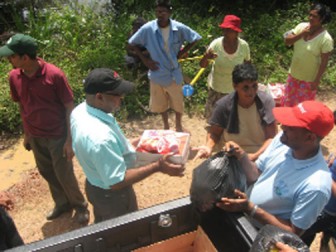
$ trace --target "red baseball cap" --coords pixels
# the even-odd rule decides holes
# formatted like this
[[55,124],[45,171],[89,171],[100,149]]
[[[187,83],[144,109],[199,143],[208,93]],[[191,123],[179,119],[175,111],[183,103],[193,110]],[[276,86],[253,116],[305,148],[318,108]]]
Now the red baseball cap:
[[334,117],[333,113],[327,106],[320,102],[316,101],[305,101],[294,107],[277,107],[273,109],[273,113],[277,121],[286,126],[298,127],[305,128],[315,134],[321,137],[325,137],[332,130],[334,126]]
[[234,15],[226,15],[223,20],[223,22],[218,26],[221,28],[228,28],[238,32],[242,32],[241,28],[240,27],[241,23],[241,19],[238,17]]

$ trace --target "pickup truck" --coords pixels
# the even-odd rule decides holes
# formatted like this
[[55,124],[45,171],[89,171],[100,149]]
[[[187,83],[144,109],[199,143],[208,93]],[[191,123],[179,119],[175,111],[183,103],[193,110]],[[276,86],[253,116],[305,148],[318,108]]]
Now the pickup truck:
[[243,252],[249,250],[257,234],[256,230],[249,221],[243,214],[232,213],[228,213],[216,208],[201,214],[194,209],[188,196],[183,198],[171,201],[106,221],[88,226],[66,233],[12,249],[7,251],[35,251],[90,252],[128,252],[138,248],[182,234],[196,230],[197,226],[201,226],[218,251],[226,251]]

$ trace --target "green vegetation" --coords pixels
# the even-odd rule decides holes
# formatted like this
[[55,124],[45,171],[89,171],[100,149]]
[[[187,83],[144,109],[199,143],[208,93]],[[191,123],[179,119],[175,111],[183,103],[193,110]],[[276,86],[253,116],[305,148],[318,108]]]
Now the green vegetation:
[[[76,103],[81,102],[84,98],[82,90],[82,81],[90,70],[97,67],[108,67],[114,69],[126,79],[132,80],[133,76],[124,65],[125,46],[132,22],[139,14],[149,20],[154,18],[153,12],[148,1],[138,1],[136,13],[132,13],[134,1],[120,1],[120,5],[101,13],[95,12],[95,7],[83,6],[71,0],[71,4],[46,9],[42,12],[35,11],[35,16],[28,18],[27,24],[16,18],[14,32],[21,32],[29,34],[37,39],[40,47],[39,55],[46,60],[57,65],[65,72],[74,91]],[[274,9],[271,5],[272,1],[256,1],[265,4],[262,9],[252,3],[247,5],[245,1],[233,1],[237,4],[226,9],[219,4],[226,1],[202,1],[205,3],[213,3],[202,8],[190,10],[189,6],[179,3],[174,10],[173,18],[188,25],[200,33],[204,37],[195,47],[189,56],[202,55],[207,45],[215,38],[222,34],[218,26],[225,14],[233,13],[241,17],[243,33],[240,35],[250,44],[252,60],[259,70],[261,83],[274,82],[285,82],[291,57],[292,50],[284,45],[282,34],[300,22],[307,20],[308,6],[305,1],[298,1],[286,10]],[[7,75],[11,67],[6,59],[0,59],[0,122],[0,128],[4,131],[14,132],[20,129],[20,120],[17,105],[11,101],[9,91]],[[195,85],[195,94],[191,97],[186,99],[186,108],[189,113],[202,112],[207,94],[206,81],[207,71]],[[120,119],[126,119],[130,116],[141,116],[144,112],[138,105],[133,94],[125,98],[125,106],[119,115]],[[335,55],[333,55],[329,63],[329,68],[323,79],[322,87],[334,87],[336,83],[336,72]],[[198,62],[183,63],[183,71],[192,78],[199,71]],[[328,26],[328,30],[335,39],[336,37],[336,17]]]

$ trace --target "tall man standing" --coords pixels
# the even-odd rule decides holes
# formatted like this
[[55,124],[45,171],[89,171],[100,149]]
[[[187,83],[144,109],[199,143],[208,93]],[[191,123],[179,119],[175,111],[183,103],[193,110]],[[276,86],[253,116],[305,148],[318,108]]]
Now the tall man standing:
[[[174,109],[176,116],[176,131],[183,131],[181,120],[184,108],[183,103],[182,83],[183,79],[181,68],[177,60],[183,57],[197,41],[201,39],[200,35],[187,26],[170,18],[172,11],[172,6],[169,0],[156,0],[155,11],[157,19],[150,21],[141,27],[129,40],[129,48],[134,51],[144,64],[148,67],[149,71],[148,75],[150,80],[150,107],[153,112],[161,113],[164,126],[164,129],[169,129],[168,116],[168,108]],[[141,52],[141,47],[145,47],[148,51],[151,57],[147,57]],[[188,44],[181,49],[184,42],[188,42]]]
[[52,197],[55,203],[55,208],[46,216],[47,220],[52,220],[58,217],[62,214],[70,211],[74,208],[76,212],[75,217],[79,223],[87,223],[89,218],[87,207],[87,203],[80,191],[73,169],[72,159],[74,155],[72,147],[69,123],[69,116],[74,107],[72,91],[64,74],[61,70],[52,64],[46,62],[42,59],[37,57],[37,41],[29,35],[17,34],[10,38],[4,46],[0,48],[0,57],[7,57],[14,68],[9,74],[9,81],[12,99],[19,103],[21,118],[23,123],[24,135],[24,146],[28,151],[32,150],[39,171],[42,176],[48,183]]

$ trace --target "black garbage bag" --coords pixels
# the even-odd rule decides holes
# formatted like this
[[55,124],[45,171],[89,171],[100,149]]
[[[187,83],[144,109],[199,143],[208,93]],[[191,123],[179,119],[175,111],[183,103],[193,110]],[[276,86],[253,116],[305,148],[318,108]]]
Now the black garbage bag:
[[263,252],[276,251],[274,244],[277,242],[281,242],[288,245],[299,252],[310,252],[309,248],[300,238],[300,237],[295,234],[288,231],[282,229],[273,225],[267,224],[260,229],[251,247],[250,252]]
[[238,160],[234,157],[228,157],[224,151],[220,151],[197,166],[193,171],[192,181],[190,191],[190,200],[199,211],[204,212],[212,209],[215,203],[219,201],[223,197],[234,198],[234,188],[244,192],[246,189],[246,177],[242,169]]

